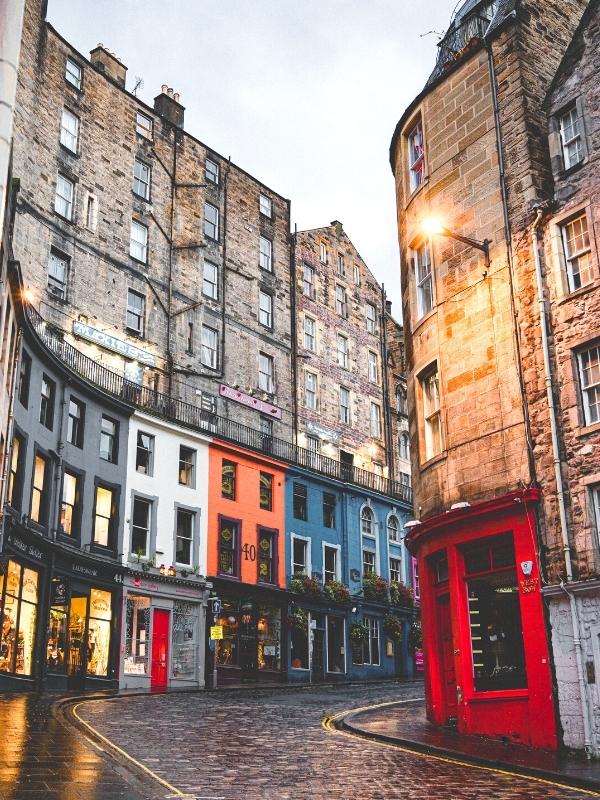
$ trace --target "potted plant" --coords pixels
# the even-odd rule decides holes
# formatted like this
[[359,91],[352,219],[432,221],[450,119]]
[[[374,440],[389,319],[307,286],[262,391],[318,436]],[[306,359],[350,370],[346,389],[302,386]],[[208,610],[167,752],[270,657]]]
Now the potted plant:
[[410,629],[408,641],[410,647],[414,650],[422,648],[422,633],[421,622],[418,620],[414,620],[412,624]]
[[334,602],[343,603],[350,601],[350,591],[344,584],[336,580],[330,580],[326,582],[323,590],[326,597]]
[[403,582],[392,582],[389,588],[391,605],[398,607],[406,607],[411,608],[414,604],[414,597],[412,589],[404,584]]
[[383,628],[386,635],[395,642],[398,642],[402,640],[402,624],[398,617],[392,614],[386,614],[383,621]]
[[300,573],[293,576],[290,581],[290,591],[300,594],[303,594],[316,597],[321,596],[321,587],[318,581],[314,578],[304,573]]
[[350,628],[350,636],[352,643],[358,645],[367,642],[369,637],[369,627],[362,621],[356,621],[351,623]]
[[363,595],[365,599],[377,601],[382,603],[388,601],[388,582],[383,578],[375,573],[369,573],[363,577]]

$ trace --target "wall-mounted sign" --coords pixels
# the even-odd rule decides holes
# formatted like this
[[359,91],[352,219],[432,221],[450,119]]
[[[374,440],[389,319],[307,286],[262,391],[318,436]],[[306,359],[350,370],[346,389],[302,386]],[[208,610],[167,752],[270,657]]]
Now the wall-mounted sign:
[[264,414],[277,419],[282,419],[282,410],[275,406],[250,395],[244,393],[223,384],[220,384],[220,395],[224,397],[254,409]]
[[312,421],[307,421],[306,425],[306,429],[308,433],[315,435],[323,439],[326,439],[332,442],[336,442],[340,435],[336,432],[328,429],[319,424]]
[[101,347],[108,350],[119,354],[126,358],[131,359],[152,367],[156,367],[156,357],[151,353],[113,336],[107,332],[98,330],[84,322],[77,320],[73,322],[73,333],[74,335],[92,342]]
[[216,625],[210,627],[210,636],[211,640],[223,640],[223,626]]
[[54,577],[50,584],[50,606],[65,605],[68,603],[69,593],[69,585],[67,579]]

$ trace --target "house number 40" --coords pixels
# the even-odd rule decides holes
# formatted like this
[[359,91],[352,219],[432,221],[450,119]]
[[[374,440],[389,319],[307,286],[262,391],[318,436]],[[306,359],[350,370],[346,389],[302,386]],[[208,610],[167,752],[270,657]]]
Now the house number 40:
[[244,553],[245,560],[256,561],[256,549],[255,545],[251,545],[245,544],[242,549],[243,555]]

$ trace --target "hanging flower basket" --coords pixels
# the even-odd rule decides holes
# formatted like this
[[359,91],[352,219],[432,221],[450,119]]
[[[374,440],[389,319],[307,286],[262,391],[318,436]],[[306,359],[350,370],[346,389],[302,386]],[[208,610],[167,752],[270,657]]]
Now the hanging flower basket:
[[363,595],[366,599],[381,602],[388,602],[388,582],[383,578],[373,573],[364,576],[362,581],[363,585]]
[[401,621],[397,617],[392,614],[388,614],[384,617],[383,626],[384,632],[389,638],[396,642],[402,641],[402,634],[403,634]]
[[417,620],[412,623],[408,638],[409,645],[413,650],[422,648],[422,633],[421,622]]
[[412,608],[414,604],[414,597],[412,589],[404,584],[403,582],[392,582],[389,587],[390,595],[390,600],[392,605],[398,607]]
[[341,603],[349,602],[350,598],[350,591],[344,584],[336,580],[329,580],[324,587],[324,593],[326,597],[334,602]]
[[298,574],[293,576],[290,581],[290,590],[295,593],[318,597],[322,595],[320,583],[317,580],[306,574]]
[[355,644],[361,644],[367,642],[369,637],[369,629],[367,625],[363,622],[357,621],[359,622],[353,622],[350,626],[350,635],[351,641]]

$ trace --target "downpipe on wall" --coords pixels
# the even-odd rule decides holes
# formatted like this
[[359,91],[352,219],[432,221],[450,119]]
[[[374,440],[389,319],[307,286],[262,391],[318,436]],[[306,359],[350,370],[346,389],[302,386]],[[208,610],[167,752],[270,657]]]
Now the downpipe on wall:
[[573,580],[573,575],[568,526],[558,438],[557,412],[553,394],[550,361],[548,327],[545,296],[541,262],[538,229],[543,217],[543,208],[537,205],[535,219],[531,228],[535,267],[544,367],[544,374],[550,423],[552,450],[563,552],[565,566],[566,582],[561,581],[561,587],[569,599],[573,637],[584,733],[584,747],[587,758],[591,758],[593,748],[591,730],[591,723],[583,667],[583,656],[578,609],[575,596],[567,587]]

